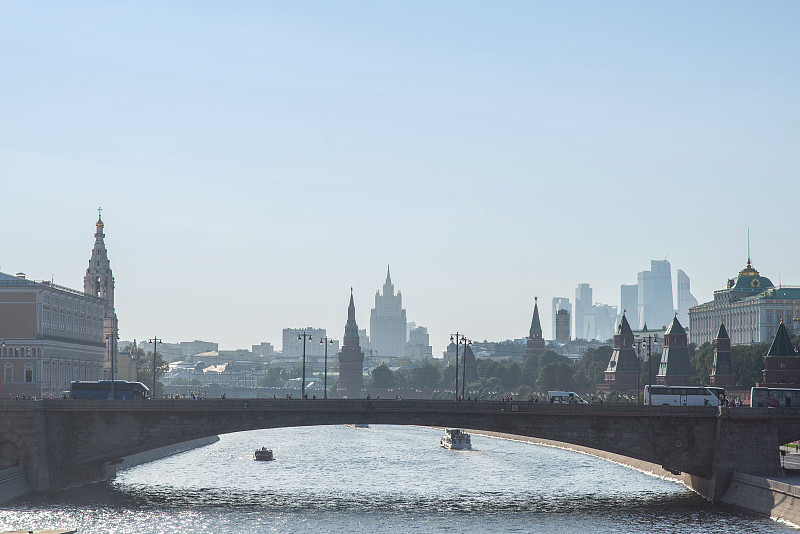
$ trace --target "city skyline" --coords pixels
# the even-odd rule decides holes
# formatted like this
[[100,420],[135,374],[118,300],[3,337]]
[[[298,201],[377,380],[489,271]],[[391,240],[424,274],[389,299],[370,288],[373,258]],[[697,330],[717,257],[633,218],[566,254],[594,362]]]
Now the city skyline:
[[[800,163],[798,117],[798,4],[777,2],[771,10],[751,4],[515,3],[500,5],[445,3],[214,6],[155,3],[108,5],[9,2],[0,25],[0,56],[5,67],[0,94],[7,103],[0,139],[5,228],[0,269],[80,290],[92,247],[96,209],[102,205],[120,338],[211,339],[227,350],[266,341],[277,345],[283,328],[311,324],[341,340],[347,318],[343,305],[352,286],[359,326],[366,326],[374,292],[381,287],[388,263],[411,322],[427,326],[434,355],[440,355],[456,330],[477,341],[526,337],[535,295],[547,307],[554,296],[573,299],[578,283],[590,284],[594,301],[619,306],[620,290],[655,260],[667,259],[691,278],[691,293],[702,304],[747,264],[747,228],[753,265],[776,284],[800,284],[794,227],[775,223],[776,204],[792,189]],[[551,313],[541,312],[542,331],[552,333]]]

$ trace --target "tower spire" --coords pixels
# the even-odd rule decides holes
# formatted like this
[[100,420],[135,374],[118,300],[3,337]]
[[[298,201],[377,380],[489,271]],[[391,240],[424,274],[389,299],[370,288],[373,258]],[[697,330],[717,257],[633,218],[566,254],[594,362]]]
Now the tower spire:
[[750,243],[750,233],[749,228],[748,226],[747,233],[747,258],[748,256],[747,262],[747,266],[751,268],[751,264]]
[[538,337],[538,338],[542,337],[542,329],[540,323],[539,313],[538,308],[538,297],[535,297],[535,303],[534,310],[530,332],[530,337],[533,338]]

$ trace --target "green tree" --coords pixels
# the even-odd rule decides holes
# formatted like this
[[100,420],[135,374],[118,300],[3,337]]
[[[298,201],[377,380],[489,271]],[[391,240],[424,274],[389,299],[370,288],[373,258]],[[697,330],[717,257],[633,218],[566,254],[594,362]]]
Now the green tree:
[[[714,348],[711,343],[706,342],[697,349],[692,351],[690,356],[691,364],[691,368],[695,370],[692,379],[692,383],[696,385],[705,385],[709,383],[709,377],[713,366]],[[689,348],[694,348],[692,344]]]
[[438,367],[431,362],[422,363],[422,366],[412,368],[410,374],[408,381],[408,385],[411,387],[424,389],[435,388],[441,384],[442,374]]
[[395,379],[392,372],[386,364],[382,364],[372,370],[371,377],[371,381],[370,386],[376,388],[385,388],[387,389],[395,387]]
[[563,355],[557,353],[551,350],[546,350],[539,358],[538,364],[540,369],[551,363],[556,362],[570,363],[569,358]]
[[[137,371],[137,380],[145,384],[150,390],[151,398],[163,398],[164,394],[164,387],[162,381],[158,379],[169,371],[169,364],[165,361],[160,353],[157,352],[154,359],[152,351],[136,359]],[[155,359],[156,378],[155,389],[153,386],[153,365]]]
[[753,387],[757,381],[763,381],[764,358],[769,349],[769,344],[764,343],[747,346],[745,345],[731,346],[731,356],[736,378],[737,385],[749,388]]
[[520,366],[517,362],[507,359],[500,362],[500,365],[496,368],[497,375],[503,385],[504,389],[508,392],[515,391],[522,383],[522,375]]
[[261,387],[285,387],[288,377],[288,375],[282,367],[274,367],[266,370],[265,375],[259,379],[258,385]]
[[608,365],[614,348],[605,345],[595,348],[591,348],[586,351],[576,365],[575,374],[576,381],[580,384],[580,388],[585,391],[592,391],[597,384],[603,384],[605,377],[604,373]]
[[533,355],[524,363],[521,369],[521,383],[534,390],[536,389],[536,383],[539,373],[539,359]]
[[578,384],[574,377],[573,367],[569,364],[564,362],[553,362],[547,364],[541,368],[537,384],[540,391],[545,392],[553,390],[559,390],[572,391],[578,389]]

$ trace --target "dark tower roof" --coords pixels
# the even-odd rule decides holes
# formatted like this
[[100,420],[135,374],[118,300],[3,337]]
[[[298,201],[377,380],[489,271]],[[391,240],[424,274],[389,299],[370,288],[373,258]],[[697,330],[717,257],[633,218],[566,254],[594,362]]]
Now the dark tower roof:
[[770,356],[798,356],[794,350],[785,326],[782,320],[775,335],[767,355]]
[[535,337],[540,338],[542,337],[543,333],[540,323],[538,308],[538,297],[535,297],[535,303],[533,316],[531,326],[530,333],[530,337],[533,338]]
[[343,344],[350,346],[360,346],[359,341],[358,328],[355,317],[355,310],[352,287],[351,290],[351,294],[348,309],[348,318],[346,323]]
[[633,336],[633,332],[625,315],[625,311],[623,311],[623,315],[617,330],[617,335],[629,336]]
[[677,312],[674,317],[672,322],[665,332],[665,336],[671,334],[676,335],[686,335],[685,330],[680,323],[677,318]]
[[716,339],[729,339],[729,336],[725,327],[724,322],[720,324],[720,326]]

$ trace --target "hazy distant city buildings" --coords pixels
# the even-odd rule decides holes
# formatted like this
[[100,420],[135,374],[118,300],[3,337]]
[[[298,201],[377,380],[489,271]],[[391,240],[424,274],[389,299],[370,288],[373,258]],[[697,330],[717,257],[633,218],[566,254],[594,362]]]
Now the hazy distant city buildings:
[[562,344],[566,344],[570,342],[570,313],[565,309],[559,309],[556,315],[555,322],[555,341]]
[[589,313],[592,305],[592,289],[588,283],[582,283],[577,286],[575,293],[574,324],[574,335],[576,339],[593,339],[590,335],[590,331],[593,331],[592,324],[586,325],[586,317]]
[[737,345],[768,342],[774,338],[781,322],[791,334],[800,334],[800,287],[792,286],[775,287],[769,278],[764,277],[754,268],[748,258],[746,267],[739,272],[737,277],[728,279],[725,288],[715,291],[713,300],[693,307],[689,309],[689,332],[690,342],[700,345],[713,342],[718,331],[720,324],[724,322],[732,344]]
[[666,260],[651,260],[651,270],[638,273],[638,309],[639,329],[646,325],[652,328],[658,328],[669,325],[674,315],[672,292],[671,270],[670,263]]
[[[322,362],[324,358],[325,345],[321,342],[327,335],[326,329],[322,328],[307,327],[305,328],[285,328],[282,332],[282,349],[281,360],[285,362],[294,361],[298,363],[302,363],[303,349],[303,341],[302,334],[306,334],[311,337],[305,339],[305,353],[307,362]],[[339,353],[339,341],[334,339],[332,344],[328,343],[328,355]]]
[[405,348],[406,352],[406,357],[413,359],[420,359],[428,357],[432,357],[432,347],[430,343],[428,331],[427,327],[417,326],[410,330],[408,341]]
[[[572,308],[569,299],[565,297],[554,297],[552,300],[552,339],[558,339],[556,324],[557,324],[557,318],[558,312],[562,310],[566,311],[568,317],[572,317]],[[568,324],[567,332],[567,336],[569,336],[570,329]],[[565,341],[559,341],[563,343]]]
[[[168,362],[172,362],[184,360],[196,354],[218,350],[218,344],[214,342],[209,342],[196,340],[189,342],[184,342],[172,343],[159,341],[157,350],[164,360]],[[142,349],[145,353],[153,351],[153,344],[146,341],[142,341],[138,343],[138,348]]]
[[393,285],[391,281],[389,269],[387,268],[386,280],[383,286],[383,294],[378,291],[375,296],[375,307],[371,310],[370,321],[370,342],[373,353],[380,358],[404,357],[406,353],[405,348],[407,327],[406,310],[402,308],[402,296],[399,291],[395,294]]
[[677,273],[677,308],[678,318],[682,324],[689,325],[689,317],[688,313],[690,308],[698,305],[698,301],[692,294],[690,288],[690,279],[686,273],[682,270],[678,268]]
[[[638,296],[638,285],[634,284],[629,285],[621,285],[620,292],[620,306],[619,313],[621,314],[625,314],[629,324],[633,326],[634,330],[640,328]],[[620,314],[619,319],[621,322],[621,316]]]
[[599,303],[592,303],[592,288],[587,283],[580,283],[576,289],[575,316],[574,320],[575,328],[575,339],[592,340],[609,340],[614,334],[617,317],[617,307]]

